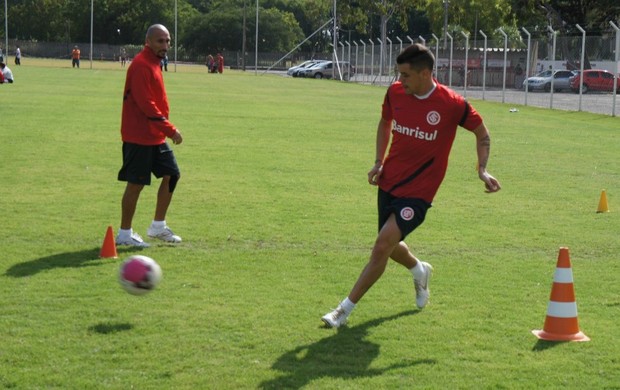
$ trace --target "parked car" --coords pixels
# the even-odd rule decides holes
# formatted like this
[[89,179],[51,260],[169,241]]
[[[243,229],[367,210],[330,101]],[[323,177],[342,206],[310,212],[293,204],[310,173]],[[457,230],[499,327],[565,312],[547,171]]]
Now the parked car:
[[571,88],[569,81],[570,78],[575,75],[575,72],[567,70],[547,70],[528,78],[523,83],[523,88],[524,90],[527,83],[528,90],[542,90],[548,92],[551,90],[552,77],[553,79],[553,85],[554,91],[570,90]]
[[591,69],[589,70],[584,70],[583,75],[583,82],[580,74],[576,74],[570,81],[571,89],[578,94],[580,84],[584,85],[581,92],[586,93],[589,91],[606,91],[610,92],[613,91],[614,79],[616,80],[616,93],[620,88],[620,78],[614,76],[612,73],[605,70],[596,70]]
[[306,69],[318,64],[322,62],[326,62],[328,60],[307,60],[300,64],[292,67],[287,70],[287,75],[294,77],[298,77],[300,72],[304,69]]
[[[332,78],[333,68],[333,61],[327,61],[315,65],[309,68],[303,69],[299,74],[300,77],[314,78],[318,79],[325,78]],[[339,62],[339,66],[344,80],[349,80],[355,73],[355,69],[347,62]],[[338,70],[336,69],[335,73],[338,78]]]

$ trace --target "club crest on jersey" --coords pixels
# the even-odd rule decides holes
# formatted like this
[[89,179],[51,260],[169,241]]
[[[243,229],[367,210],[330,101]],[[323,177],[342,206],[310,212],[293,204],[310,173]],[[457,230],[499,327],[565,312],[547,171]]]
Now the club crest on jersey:
[[414,210],[410,207],[406,207],[402,209],[401,208],[400,215],[403,220],[409,221],[412,220],[415,214]]
[[439,113],[436,111],[430,111],[427,115],[427,122],[431,125],[436,125],[440,122],[441,118]]

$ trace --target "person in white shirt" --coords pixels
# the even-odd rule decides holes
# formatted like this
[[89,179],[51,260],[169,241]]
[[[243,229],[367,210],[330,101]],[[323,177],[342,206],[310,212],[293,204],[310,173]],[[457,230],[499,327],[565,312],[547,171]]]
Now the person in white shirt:
[[0,63],[0,70],[2,73],[4,77],[4,83],[13,83],[14,81],[13,75],[12,72],[9,67],[4,64],[5,63]]

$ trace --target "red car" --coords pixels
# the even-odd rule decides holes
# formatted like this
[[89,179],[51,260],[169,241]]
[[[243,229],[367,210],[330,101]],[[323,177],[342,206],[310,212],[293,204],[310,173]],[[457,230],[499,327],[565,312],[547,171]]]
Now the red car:
[[593,70],[584,70],[583,75],[583,82],[581,81],[582,77],[579,73],[569,79],[570,85],[572,90],[577,93],[579,92],[579,88],[580,82],[583,86],[582,90],[584,94],[590,91],[606,91],[610,92],[613,91],[614,79],[616,80],[616,88],[617,94],[620,89],[620,78],[616,77],[611,73],[605,70]]

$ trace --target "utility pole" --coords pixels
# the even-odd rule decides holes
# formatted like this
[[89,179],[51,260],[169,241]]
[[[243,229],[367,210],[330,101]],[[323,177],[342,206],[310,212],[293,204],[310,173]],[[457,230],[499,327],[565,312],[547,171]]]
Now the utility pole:
[[444,10],[444,50],[446,49],[447,45],[447,36],[448,30],[447,32],[448,26],[448,12],[449,0],[443,0]]
[[243,23],[242,44],[242,70],[245,71],[246,69],[245,59],[246,51],[246,0],[244,0],[243,3]]

